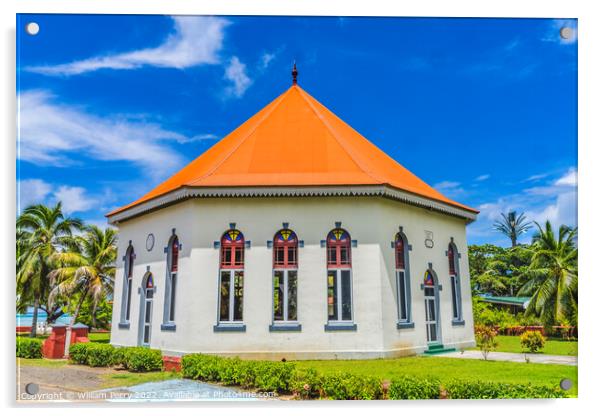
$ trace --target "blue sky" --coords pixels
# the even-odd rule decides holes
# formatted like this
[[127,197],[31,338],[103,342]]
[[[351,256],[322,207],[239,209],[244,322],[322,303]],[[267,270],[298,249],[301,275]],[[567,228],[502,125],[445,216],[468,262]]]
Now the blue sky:
[[[565,40],[558,35],[560,27],[576,28],[576,20],[542,19],[345,18],[309,17],[205,17],[62,15],[19,15],[17,25],[17,92],[19,99],[19,139],[17,173],[20,205],[61,200],[69,214],[104,226],[104,214],[141,196],[218,141],[290,86],[291,61],[297,61],[301,86],[392,157],[446,195],[481,210],[479,220],[468,227],[469,243],[509,244],[491,225],[501,212],[513,209],[526,212],[529,219],[576,226],[577,162],[577,35]],[[38,23],[41,31],[34,37],[22,30],[30,20]]]

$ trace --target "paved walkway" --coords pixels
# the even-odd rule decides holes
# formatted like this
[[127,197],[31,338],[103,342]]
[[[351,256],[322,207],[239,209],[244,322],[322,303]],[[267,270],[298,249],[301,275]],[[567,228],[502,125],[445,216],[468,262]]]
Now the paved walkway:
[[[559,355],[531,354],[526,354],[531,363],[552,364],[570,365],[577,366],[577,356]],[[487,359],[494,361],[525,362],[525,354],[521,353],[497,352],[490,352]],[[436,356],[444,357],[470,359],[483,359],[483,355],[481,351],[473,350],[467,350],[463,352],[452,352],[440,354]]]

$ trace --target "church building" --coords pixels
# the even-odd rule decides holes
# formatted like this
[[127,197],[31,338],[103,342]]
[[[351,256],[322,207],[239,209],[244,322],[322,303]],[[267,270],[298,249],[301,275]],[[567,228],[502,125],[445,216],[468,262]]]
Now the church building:
[[297,85],[297,71],[294,67],[291,87],[187,166],[136,201],[107,214],[109,223],[119,228],[118,262],[115,280],[111,343],[116,346],[147,346],[161,350],[166,357],[198,352],[261,359],[353,359],[392,357],[474,347],[473,322],[466,231],[466,226],[477,218],[478,211],[447,198],[400,165]]

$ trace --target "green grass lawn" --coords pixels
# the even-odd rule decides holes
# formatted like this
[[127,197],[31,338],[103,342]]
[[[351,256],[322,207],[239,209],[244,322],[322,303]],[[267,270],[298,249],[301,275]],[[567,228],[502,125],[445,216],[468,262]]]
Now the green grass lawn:
[[562,378],[570,378],[574,384],[569,393],[572,397],[577,395],[577,366],[547,364],[521,363],[438,357],[415,356],[396,359],[368,360],[298,361],[296,362],[299,367],[312,367],[321,372],[331,372],[340,371],[366,375],[374,375],[384,380],[388,380],[405,374],[420,377],[430,376],[440,379],[443,383],[447,380],[455,379],[515,383],[529,383],[540,385],[558,386]]
[[[577,351],[578,341],[566,341],[559,339],[547,339],[543,349],[538,352],[538,353],[554,355],[566,355],[577,356]],[[498,346],[494,351],[505,352],[510,352],[519,353],[523,352],[520,342],[520,336],[500,336],[495,337],[498,342]],[[479,348],[471,348],[477,350]]]
[[98,333],[89,333],[88,337],[91,342],[108,343],[109,343],[110,339],[110,332],[102,332]]
[[68,360],[64,359],[35,359],[17,358],[17,366],[32,366],[53,368],[57,368],[62,367],[68,364]]

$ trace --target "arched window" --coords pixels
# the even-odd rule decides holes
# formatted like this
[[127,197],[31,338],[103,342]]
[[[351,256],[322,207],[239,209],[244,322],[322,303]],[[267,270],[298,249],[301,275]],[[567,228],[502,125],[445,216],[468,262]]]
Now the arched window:
[[220,323],[225,323],[242,322],[243,318],[243,294],[244,272],[244,249],[245,245],[244,236],[239,230],[232,229],[225,232],[222,237],[220,243],[221,247],[220,254],[220,286],[219,309],[219,317]]
[[152,325],[152,309],[154,293],[155,289],[153,277],[151,273],[147,273],[142,282],[142,293],[141,320],[142,328],[141,343],[146,346],[150,345],[150,340]]
[[297,288],[298,248],[298,239],[295,233],[289,229],[282,229],[275,234],[273,242],[273,318],[274,322],[293,322],[297,321]]
[[400,232],[395,235],[394,247],[395,259],[395,271],[397,287],[398,313],[398,323],[407,323],[411,322],[410,291],[410,284],[408,274],[408,252],[407,254],[408,246],[405,236]]
[[127,251],[126,249],[124,268],[124,274],[125,278],[122,292],[123,300],[122,300],[121,323],[129,323],[130,319],[131,303],[132,291],[133,273],[135,254],[133,247],[130,242]]
[[425,311],[426,315],[425,318],[427,337],[427,343],[436,343],[439,339],[439,318],[438,309],[439,305],[438,292],[438,283],[433,273],[430,269],[425,272],[423,283],[425,302]]
[[352,289],[351,266],[351,239],[348,232],[340,228],[336,228],[329,232],[327,236],[326,246],[327,250],[327,285],[328,319],[329,323],[348,322],[352,322]]
[[448,249],[447,253],[449,266],[449,272],[451,283],[452,304],[453,314],[453,321],[458,322],[462,321],[461,301],[460,280],[458,273],[458,259],[457,250],[453,242],[448,245]]
[[165,293],[164,312],[164,325],[161,327],[165,330],[174,328],[175,316],[176,295],[178,275],[179,255],[180,247],[179,238],[174,234],[169,240],[167,248],[167,273]]

